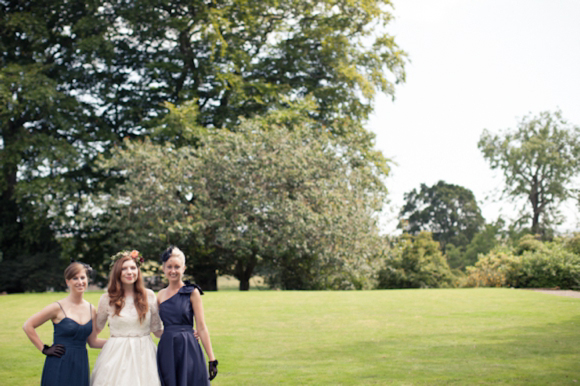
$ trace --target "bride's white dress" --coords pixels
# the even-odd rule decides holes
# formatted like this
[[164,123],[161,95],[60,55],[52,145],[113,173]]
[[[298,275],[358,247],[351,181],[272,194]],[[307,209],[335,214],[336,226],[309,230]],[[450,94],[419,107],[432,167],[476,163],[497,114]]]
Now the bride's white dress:
[[149,309],[144,320],[140,322],[132,297],[126,298],[124,306],[119,315],[114,315],[114,307],[109,305],[109,297],[107,293],[102,296],[99,302],[96,322],[98,329],[102,330],[107,320],[109,320],[110,336],[98,357],[95,364],[90,382],[91,386],[159,386],[160,382],[157,368],[156,355],[156,347],[151,337],[150,332],[162,330],[162,323],[159,316],[158,307],[155,295],[152,290],[147,290]]

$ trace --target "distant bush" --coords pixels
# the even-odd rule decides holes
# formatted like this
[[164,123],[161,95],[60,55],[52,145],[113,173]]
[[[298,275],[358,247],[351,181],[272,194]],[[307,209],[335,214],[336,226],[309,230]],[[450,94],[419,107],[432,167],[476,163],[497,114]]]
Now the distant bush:
[[575,254],[580,255],[580,233],[576,233],[570,238],[564,241],[564,245],[567,250]]
[[514,248],[497,247],[486,255],[481,255],[475,266],[467,268],[467,277],[463,279],[462,286],[473,287],[483,286],[488,287],[547,288],[580,289],[580,255],[573,252],[575,245],[575,238],[569,239],[557,239],[552,242],[541,242],[530,236],[524,236]]
[[532,252],[524,252],[516,279],[512,285],[515,287],[530,288],[546,288],[559,287],[563,289],[567,289],[580,288],[580,255],[577,255],[563,248],[562,244],[552,244],[549,249],[540,250]]
[[467,276],[462,286],[471,287],[503,287],[510,286],[519,269],[521,262],[521,257],[515,256],[508,252],[503,252],[494,250],[485,255],[481,255],[475,266],[467,267]]
[[439,243],[432,239],[432,234],[428,232],[423,232],[416,236],[405,234],[395,240],[391,249],[385,262],[385,267],[379,272],[378,283],[378,288],[433,288],[450,287],[454,285],[454,277],[448,264],[440,249]]
[[532,235],[528,234],[519,239],[514,251],[516,255],[521,255],[525,252],[530,251],[530,252],[543,251],[547,249],[543,242],[537,239]]

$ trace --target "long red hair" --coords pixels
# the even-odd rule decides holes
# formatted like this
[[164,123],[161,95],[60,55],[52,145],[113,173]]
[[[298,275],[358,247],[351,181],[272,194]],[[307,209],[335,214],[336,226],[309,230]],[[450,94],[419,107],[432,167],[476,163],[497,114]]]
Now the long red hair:
[[[109,300],[109,304],[115,308],[115,315],[119,315],[125,304],[125,295],[121,280],[121,274],[123,263],[129,260],[133,260],[128,253],[116,261],[111,271],[108,288]],[[138,268],[138,276],[136,281],[134,284],[134,303],[139,316],[140,323],[142,323],[147,313],[149,308],[146,291],[140,269]]]

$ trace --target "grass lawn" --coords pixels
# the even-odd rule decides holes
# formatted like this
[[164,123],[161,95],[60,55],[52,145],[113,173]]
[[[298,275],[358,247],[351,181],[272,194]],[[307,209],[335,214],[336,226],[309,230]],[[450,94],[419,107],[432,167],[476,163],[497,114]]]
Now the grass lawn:
[[[266,291],[221,291],[204,295],[204,305],[215,352],[220,363],[218,377],[211,383],[215,385],[270,385],[277,384],[300,385],[448,385],[501,384],[518,385],[578,385],[580,381],[580,299],[555,296],[523,290],[497,289],[449,289],[445,290],[403,290],[322,292]],[[49,303],[64,297],[63,293],[0,295],[2,315],[0,327],[0,385],[39,385],[44,357],[27,339],[21,328],[25,319]],[[52,326],[50,322],[38,329],[44,342],[51,342]],[[92,292],[85,298],[97,305],[100,293]],[[91,369],[100,350],[89,350]],[[106,329],[101,336],[109,335]]]

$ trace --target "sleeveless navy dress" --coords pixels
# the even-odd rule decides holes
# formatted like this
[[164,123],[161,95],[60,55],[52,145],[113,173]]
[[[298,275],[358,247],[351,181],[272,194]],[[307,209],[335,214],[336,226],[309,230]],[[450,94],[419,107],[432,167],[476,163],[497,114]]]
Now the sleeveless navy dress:
[[[65,312],[65,318],[55,325],[53,322],[54,330],[53,344],[62,344],[65,348],[65,354],[60,358],[53,356],[47,356],[44,365],[41,382],[41,386],[60,386],[64,385],[89,386],[89,364],[86,346],[87,340],[92,332],[92,319],[82,326],[72,319],[68,318]],[[92,315],[92,305],[89,311]]]
[[199,343],[195,338],[193,332],[194,315],[190,296],[196,287],[202,295],[203,293],[199,286],[187,283],[173,296],[159,305],[159,313],[164,325],[164,330],[158,345],[157,356],[157,361],[160,380],[163,386],[189,386],[210,385],[209,377],[205,362],[205,357]]

